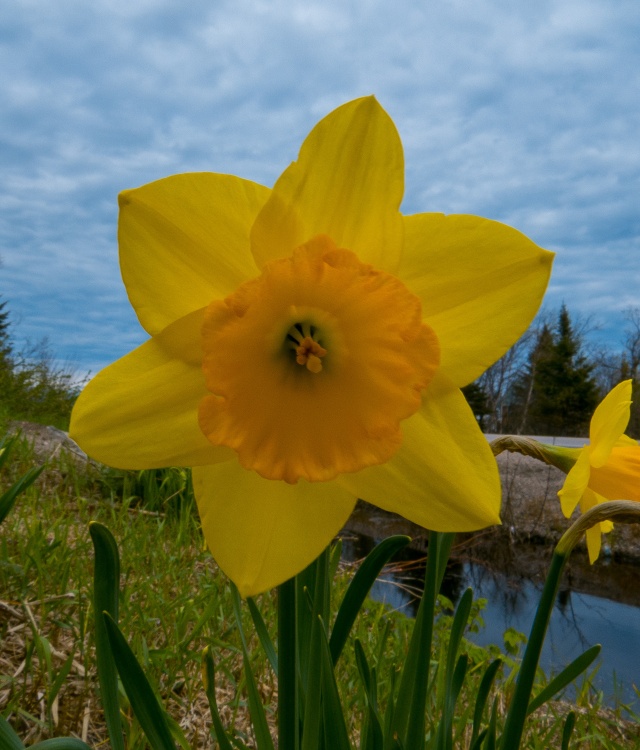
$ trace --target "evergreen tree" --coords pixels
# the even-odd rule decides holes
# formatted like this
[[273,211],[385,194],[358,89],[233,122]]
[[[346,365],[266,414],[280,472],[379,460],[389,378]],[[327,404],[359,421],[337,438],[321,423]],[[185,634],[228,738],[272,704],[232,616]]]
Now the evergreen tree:
[[581,341],[574,331],[567,308],[562,304],[555,331],[543,328],[536,346],[536,361],[531,373],[529,406],[525,421],[526,431],[530,433],[559,436],[579,436],[588,434],[590,419],[599,399],[596,383],[592,375],[593,366],[581,352]]
[[484,429],[485,425],[484,423],[487,416],[490,412],[487,396],[481,385],[477,382],[472,382],[461,389],[466,399],[476,418],[481,429]]
[[640,438],[640,307],[629,307],[624,313],[627,323],[625,330],[625,350],[623,356],[619,381],[631,378],[633,383],[631,413],[627,433],[636,439]]
[[8,310],[6,308],[6,300],[0,303],[0,418],[3,416],[8,404],[11,400],[14,387],[14,364],[12,355],[13,351],[9,333],[10,322]]
[[10,323],[8,310],[5,309],[7,304],[5,300],[4,302],[0,302],[0,367],[9,360],[12,352],[12,347],[10,339],[9,330]]
[[532,425],[530,414],[534,400],[534,390],[538,374],[538,369],[541,364],[548,361],[552,356],[554,341],[552,330],[548,324],[544,323],[538,331],[529,353],[527,365],[522,375],[517,379],[510,395],[508,406],[507,432],[512,432],[519,434],[536,432]]

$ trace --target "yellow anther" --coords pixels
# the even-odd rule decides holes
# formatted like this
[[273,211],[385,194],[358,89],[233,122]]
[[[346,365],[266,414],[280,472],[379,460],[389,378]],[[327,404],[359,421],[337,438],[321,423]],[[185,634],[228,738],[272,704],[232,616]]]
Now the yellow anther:
[[296,348],[296,362],[300,365],[305,365],[308,370],[313,373],[319,373],[323,367],[321,359],[327,354],[327,350],[325,349],[309,336],[306,336]]

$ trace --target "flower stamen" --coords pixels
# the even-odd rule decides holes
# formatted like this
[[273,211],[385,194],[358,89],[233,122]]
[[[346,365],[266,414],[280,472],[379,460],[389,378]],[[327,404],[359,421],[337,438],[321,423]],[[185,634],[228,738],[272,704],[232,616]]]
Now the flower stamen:
[[296,360],[297,364],[306,366],[307,370],[313,373],[319,373],[323,367],[321,359],[327,354],[327,350],[322,347],[310,336],[306,336],[296,348]]
[[297,364],[306,366],[307,370],[313,373],[319,373],[323,367],[321,360],[327,353],[326,349],[322,347],[316,338],[317,334],[316,327],[307,322],[293,324],[287,334],[287,338],[292,349],[295,351]]

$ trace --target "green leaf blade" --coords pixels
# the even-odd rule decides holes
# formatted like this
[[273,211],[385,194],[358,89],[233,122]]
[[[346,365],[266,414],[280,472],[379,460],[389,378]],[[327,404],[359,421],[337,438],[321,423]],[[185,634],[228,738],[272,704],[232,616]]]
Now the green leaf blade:
[[133,711],[139,722],[153,750],[176,750],[164,713],[146,677],[133,652],[113,619],[105,612],[104,619],[114,661]]
[[22,742],[17,734],[5,718],[0,715],[0,747],[4,750],[25,750],[25,746]]
[[529,704],[526,714],[530,714],[553,697],[572,682],[590,666],[600,653],[601,649],[601,645],[594,645],[575,659],[556,676]]
[[44,465],[31,469],[4,493],[0,498],[0,524],[4,521],[12,509],[18,497],[37,479],[44,469]]
[[118,604],[120,569],[119,553],[114,537],[108,529],[101,524],[95,522],[90,524],[89,530],[94,548],[94,577],[93,600],[95,619],[96,658],[102,705],[111,745],[113,750],[125,750],[120,712],[118,693],[118,679],[116,667],[111,651],[111,645],[102,613],[106,611],[117,625],[118,619]]
[[333,663],[336,664],[341,654],[355,620],[372,586],[384,566],[392,557],[409,543],[410,537],[398,535],[387,538],[372,550],[360,566],[349,586],[340,605],[331,633],[329,644]]
[[208,648],[204,651],[205,675],[205,690],[209,704],[216,740],[221,750],[233,750],[224,728],[219,711],[215,691],[215,668],[213,658]]

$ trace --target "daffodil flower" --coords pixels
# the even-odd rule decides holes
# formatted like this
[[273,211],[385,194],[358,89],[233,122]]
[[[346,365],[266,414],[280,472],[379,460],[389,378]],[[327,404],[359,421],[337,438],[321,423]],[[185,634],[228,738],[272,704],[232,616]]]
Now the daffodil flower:
[[[563,488],[558,492],[564,516],[570,517],[578,504],[583,513],[598,504],[607,500],[627,500],[640,501],[640,444],[623,434],[629,422],[632,390],[632,380],[626,380],[614,387],[595,410],[590,425],[590,443],[574,452],[575,462],[568,473]],[[586,532],[588,552],[592,564],[600,554],[602,533],[608,533],[614,526],[609,520],[595,525]]]
[[347,103],[323,119],[304,141],[298,159],[287,168],[271,190],[240,178],[213,173],[179,174],[121,194],[119,228],[120,263],[129,298],[150,340],[97,375],[82,392],[72,413],[71,436],[93,457],[119,469],[190,465],[204,534],[216,561],[246,597],[267,589],[298,573],[323,550],[346,521],[359,497],[436,531],[472,530],[499,522],[500,485],[493,455],[460,391],[506,351],[528,325],[537,310],[548,280],[552,256],[516,231],[499,223],[472,216],[431,214],[404,216],[398,211],[403,193],[403,150],[393,122],[372,96]]
[[[567,474],[563,487],[558,493],[564,515],[569,519],[578,505],[583,513],[600,503],[612,500],[640,501],[640,444],[624,434],[629,421],[632,390],[632,380],[626,380],[614,387],[597,407],[591,420],[589,442],[580,448],[574,448],[545,444],[527,437],[507,436],[494,441],[493,450],[496,455],[505,450],[529,455],[556,467]],[[614,527],[610,521],[603,521],[586,531],[587,546],[591,564],[600,555],[602,533],[607,533]]]

